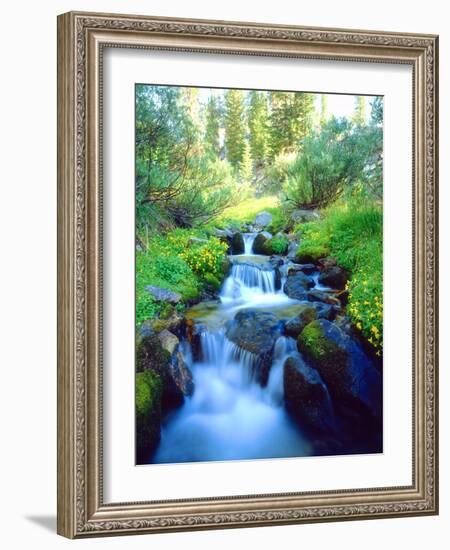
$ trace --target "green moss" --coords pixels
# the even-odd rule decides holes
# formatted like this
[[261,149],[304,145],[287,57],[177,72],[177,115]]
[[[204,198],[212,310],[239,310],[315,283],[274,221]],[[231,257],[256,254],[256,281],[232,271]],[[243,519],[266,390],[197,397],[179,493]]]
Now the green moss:
[[204,280],[207,288],[212,289],[210,290],[216,291],[220,288],[221,284],[221,281],[217,277],[210,273],[206,273],[204,276]]
[[308,263],[317,261],[317,260],[326,256],[330,253],[329,247],[323,244],[319,243],[316,244],[307,242],[300,244],[296,252],[296,259],[301,263]]
[[303,330],[298,337],[297,342],[299,350],[307,355],[314,360],[319,361],[319,362],[339,352],[339,348],[329,339],[325,338],[319,320],[315,320],[308,324]]
[[146,417],[153,411],[160,406],[162,385],[161,380],[158,374],[151,370],[147,370],[136,374],[136,413],[137,417],[141,416]]
[[263,247],[267,255],[278,254],[286,254],[288,249],[289,244],[289,240],[285,237],[281,236],[276,236],[266,240],[264,243]]
[[157,373],[151,370],[147,370],[136,374],[135,389],[136,429],[136,458],[138,463],[146,462],[160,440],[161,422],[161,408],[162,386],[161,380]]

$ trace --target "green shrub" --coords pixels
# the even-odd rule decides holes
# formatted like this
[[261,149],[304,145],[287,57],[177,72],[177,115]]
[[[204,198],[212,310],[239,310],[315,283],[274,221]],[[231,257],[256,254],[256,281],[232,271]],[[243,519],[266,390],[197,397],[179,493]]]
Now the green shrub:
[[223,262],[228,246],[217,238],[213,237],[204,243],[193,244],[180,253],[180,258],[185,261],[192,271],[204,279],[206,275],[212,275],[217,279],[221,279]]
[[266,210],[271,214],[273,218],[270,224],[265,229],[272,234],[276,234],[277,233],[285,230],[289,224],[289,217],[286,212],[284,208],[280,206],[281,207],[275,208],[270,208]]
[[296,256],[301,259],[305,263],[317,260],[328,255],[330,252],[330,241],[328,227],[326,224],[325,219],[321,219],[316,222],[310,222],[297,225],[295,229],[295,232],[300,234],[300,244],[296,252]]
[[204,280],[207,286],[213,290],[213,291],[217,291],[220,287],[221,283],[220,279],[211,273],[206,273],[204,276]]
[[267,240],[264,244],[264,248],[268,254],[286,254],[289,245],[289,241],[286,237],[282,236],[276,236]]
[[145,291],[142,284],[136,284],[136,306],[135,317],[136,326],[140,326],[146,319],[154,318],[158,312],[158,306],[151,295]]
[[290,168],[296,157],[295,153],[281,153],[275,157],[275,159],[265,167],[264,171],[263,178],[259,185],[265,192],[278,192],[285,181]]

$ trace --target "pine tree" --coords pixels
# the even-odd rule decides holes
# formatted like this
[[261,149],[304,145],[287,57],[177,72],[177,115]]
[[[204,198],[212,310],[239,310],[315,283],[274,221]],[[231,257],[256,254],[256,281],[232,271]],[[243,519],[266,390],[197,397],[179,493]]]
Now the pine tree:
[[309,135],[312,131],[314,108],[314,101],[315,97],[313,94],[297,92],[273,92],[271,95],[271,114],[270,118],[271,132],[271,156],[274,157],[280,153],[298,150],[300,144],[300,140]]
[[207,152],[213,156],[218,156],[220,151],[220,130],[221,114],[219,102],[217,97],[211,95],[208,100],[206,108],[205,135],[205,148]]
[[359,126],[363,126],[366,122],[366,101],[364,96],[356,96],[355,101],[355,108],[354,113],[352,119],[355,125]]
[[255,166],[263,166],[268,156],[269,146],[269,117],[267,96],[265,92],[250,91],[250,100],[248,113],[249,139],[250,150]]
[[226,92],[225,99],[225,139],[226,155],[228,160],[233,167],[238,168],[243,159],[245,147],[246,128],[245,117],[244,95],[241,90],[231,89]]
[[371,106],[371,122],[376,125],[383,125],[383,96],[376,96],[374,100],[372,101]]
[[242,161],[240,162],[239,169],[239,175],[241,180],[246,183],[251,181],[253,172],[252,171],[253,163],[250,148],[249,142],[246,140],[244,144],[244,149]]
[[328,97],[326,94],[322,94],[321,97],[321,105],[320,122],[320,126],[322,127],[327,123],[328,117]]

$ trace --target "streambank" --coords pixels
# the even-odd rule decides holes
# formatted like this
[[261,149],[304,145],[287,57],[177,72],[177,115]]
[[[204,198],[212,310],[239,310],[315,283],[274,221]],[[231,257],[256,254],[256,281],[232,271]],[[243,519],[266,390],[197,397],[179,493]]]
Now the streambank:
[[138,463],[163,463],[214,460],[272,458],[381,451],[381,373],[355,336],[345,315],[345,293],[324,283],[342,288],[342,274],[331,265],[296,264],[289,255],[263,255],[254,253],[255,244],[263,233],[263,228],[240,235],[240,253],[230,255],[231,268],[217,299],[202,302],[187,310],[172,352],[165,362],[174,386],[178,388],[179,402],[166,404],[158,437],[138,455]]

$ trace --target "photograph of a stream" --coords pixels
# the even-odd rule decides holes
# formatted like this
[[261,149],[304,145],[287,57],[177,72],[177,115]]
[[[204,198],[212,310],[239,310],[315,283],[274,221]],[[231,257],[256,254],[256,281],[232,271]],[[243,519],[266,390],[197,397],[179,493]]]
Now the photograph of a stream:
[[377,453],[383,452],[383,311],[382,204],[383,102],[381,97],[292,92],[200,88],[138,84],[136,94],[136,465]]

